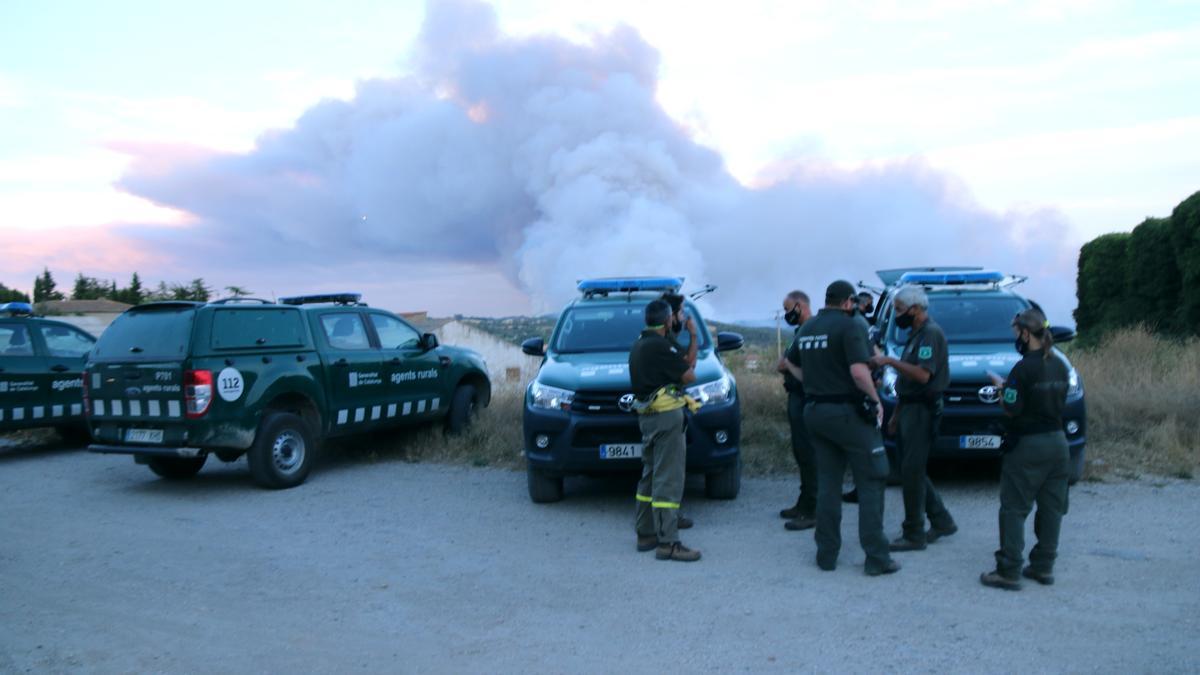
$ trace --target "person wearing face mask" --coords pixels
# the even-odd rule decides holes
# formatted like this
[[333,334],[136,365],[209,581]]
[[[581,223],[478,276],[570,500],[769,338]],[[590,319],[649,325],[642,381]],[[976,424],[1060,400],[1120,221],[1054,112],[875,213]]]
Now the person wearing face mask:
[[[905,515],[901,536],[889,544],[892,551],[925,550],[926,544],[956,533],[958,528],[927,474],[927,464],[938,429],[943,403],[942,396],[950,381],[947,341],[943,331],[928,313],[928,297],[919,286],[905,286],[898,291],[893,302],[895,321],[898,328],[911,330],[900,358],[877,356],[872,359],[872,366],[878,368],[889,366],[897,371],[896,389],[898,404],[889,421],[889,434],[898,434]],[[927,515],[931,526],[927,532],[925,525]]]
[[786,520],[784,527],[793,532],[812,528],[816,525],[815,514],[817,495],[817,473],[813,449],[804,421],[805,392],[802,377],[798,338],[801,325],[811,318],[810,299],[803,291],[793,290],[783,300],[784,321],[795,328],[793,340],[784,356],[780,359],[777,369],[783,375],[784,387],[788,395],[787,409],[791,436],[791,449],[800,473],[800,491],[795,505],[780,511],[780,516]]
[[[1013,321],[1016,349],[1023,357],[1012,369],[1006,381],[991,373],[994,385],[1003,388],[1002,402],[1008,418],[1009,435],[1016,438],[1015,446],[1003,456],[1000,493],[999,526],[1000,548],[995,554],[996,568],[980,576],[983,585],[1009,590],[1020,590],[1020,575],[1044,585],[1054,584],[1053,567],[1056,559],[1062,518],[1068,511],[1069,447],[1063,428],[1062,416],[1069,384],[1069,374],[1065,362],[1052,353],[1053,338],[1044,314],[1035,307],[1017,314]],[[1029,554],[1029,565],[1022,569],[1025,522],[1035,503],[1037,507],[1034,529],[1038,541]]]
[[870,376],[867,333],[852,316],[856,302],[854,288],[848,281],[836,281],[827,288],[824,309],[801,326],[798,339],[806,401],[804,418],[817,459],[818,487],[815,539],[817,546],[816,563],[821,570],[830,571],[836,569],[841,543],[841,478],[849,464],[859,493],[859,540],[866,554],[865,573],[871,576],[895,573],[901,566],[891,558],[883,529],[884,485],[888,472],[888,462],[879,428],[882,416],[878,395]]
[[869,325],[874,325],[875,320],[872,315],[874,311],[874,299],[871,293],[864,291],[857,293],[857,315],[863,319]]
[[[698,348],[697,337],[689,331],[689,343],[686,348],[679,343],[679,337],[683,332],[689,321],[684,304],[685,298],[682,294],[667,292],[660,297],[669,305],[671,312],[670,317],[666,323],[665,337],[684,359],[689,368],[695,368],[698,358],[698,350],[692,348],[694,344]],[[677,516],[677,529],[691,529],[695,522],[680,511]],[[687,421],[685,416],[685,434]]]

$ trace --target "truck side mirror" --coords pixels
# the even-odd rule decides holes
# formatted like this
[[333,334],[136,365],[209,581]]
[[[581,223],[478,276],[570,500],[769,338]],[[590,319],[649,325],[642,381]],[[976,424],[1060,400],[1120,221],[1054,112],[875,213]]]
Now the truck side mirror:
[[744,346],[744,338],[741,334],[732,332],[719,332],[717,335],[717,343],[716,352],[722,352],[731,351],[739,349]]
[[524,341],[521,346],[523,353],[533,356],[545,356],[545,347],[544,340],[539,337],[536,338],[531,338]]
[[421,336],[421,340],[420,344],[422,349],[425,351],[431,351],[439,346],[439,342],[437,336],[432,333],[426,333]]
[[1051,326],[1050,329],[1051,334],[1055,343],[1066,343],[1072,341],[1076,336],[1075,330],[1064,326]]

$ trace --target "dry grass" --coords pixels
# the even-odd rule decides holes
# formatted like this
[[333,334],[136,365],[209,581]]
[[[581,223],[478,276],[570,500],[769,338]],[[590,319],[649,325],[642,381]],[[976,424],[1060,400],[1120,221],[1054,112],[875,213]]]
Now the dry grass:
[[1180,342],[1155,337],[1143,329],[1130,329],[1113,334],[1095,348],[1071,351],[1071,359],[1083,378],[1088,406],[1089,459],[1087,476],[1096,479],[1112,472],[1123,477],[1145,472],[1191,479],[1200,465],[1200,340]]

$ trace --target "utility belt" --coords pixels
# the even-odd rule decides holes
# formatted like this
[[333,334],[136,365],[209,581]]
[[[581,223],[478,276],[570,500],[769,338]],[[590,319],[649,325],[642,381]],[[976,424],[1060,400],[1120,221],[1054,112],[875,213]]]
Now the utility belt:
[[822,395],[806,394],[805,401],[806,405],[822,403],[847,404],[851,405],[863,420],[874,426],[877,424],[877,410],[878,404],[868,396],[862,393],[852,394]]
[[632,409],[639,414],[655,414],[667,412],[687,407],[690,412],[695,413],[701,408],[701,404],[691,397],[682,392],[674,385],[666,385],[656,390],[646,401],[635,399]]

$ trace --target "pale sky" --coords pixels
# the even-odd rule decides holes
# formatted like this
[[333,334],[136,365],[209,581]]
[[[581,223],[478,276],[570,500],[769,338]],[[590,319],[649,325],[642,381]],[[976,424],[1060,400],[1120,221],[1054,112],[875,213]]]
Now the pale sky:
[[[762,182],[773,164],[814,157],[848,167],[916,157],[954,175],[989,210],[1046,209],[1061,211],[1079,243],[1100,233],[1130,229],[1146,216],[1163,216],[1200,186],[1200,2],[938,0],[839,2],[762,2],[512,0],[494,3],[505,31],[519,36],[543,31],[580,38],[625,22],[661,53],[659,101],[699,141],[721,152],[734,176],[750,186]],[[153,2],[48,2],[5,3],[0,13],[0,220],[6,242],[114,224],[186,227],[189,214],[164,209],[112,187],[130,161],[121,149],[159,142],[233,151],[250,150],[261,132],[289,126],[301,112],[323,97],[350,98],[359,79],[406,74],[407,55],[424,16],[424,2],[316,1],[171,3]],[[126,278],[121,261],[138,260],[134,251],[94,257],[96,269],[52,269],[63,286],[77,273]],[[28,290],[40,262],[22,259],[18,268],[0,271],[0,282]]]

